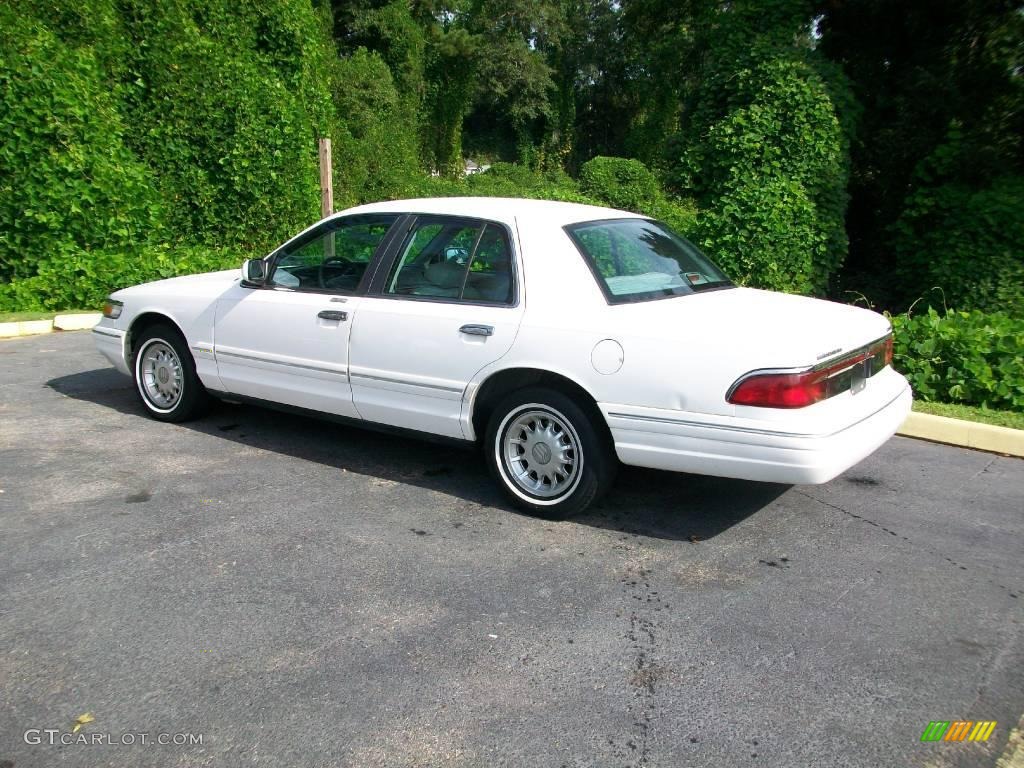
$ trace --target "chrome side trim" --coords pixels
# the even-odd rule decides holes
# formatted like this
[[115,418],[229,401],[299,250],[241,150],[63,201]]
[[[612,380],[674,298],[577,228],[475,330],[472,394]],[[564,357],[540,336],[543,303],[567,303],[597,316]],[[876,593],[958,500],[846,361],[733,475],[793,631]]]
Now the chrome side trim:
[[637,421],[703,428],[726,431],[786,437],[817,437],[821,435],[809,433],[798,433],[725,425],[721,424],[660,417],[633,415],[616,412],[609,412],[607,416]]
[[99,335],[120,339],[124,339],[125,332],[97,327],[93,327],[92,333]]
[[422,383],[398,379],[358,373],[353,373],[349,378],[360,378],[407,386],[420,387],[455,393],[462,393],[465,388],[457,388],[440,385]]
[[339,370],[317,366],[282,361],[261,356],[251,355],[233,352],[227,352],[216,348],[215,353],[217,357],[230,357],[300,369],[328,373],[348,378],[347,372]]

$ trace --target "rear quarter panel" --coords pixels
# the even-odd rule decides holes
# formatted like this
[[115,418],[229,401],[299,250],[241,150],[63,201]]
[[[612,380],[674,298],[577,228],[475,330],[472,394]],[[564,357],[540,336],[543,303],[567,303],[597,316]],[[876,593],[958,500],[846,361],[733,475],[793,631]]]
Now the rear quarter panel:
[[[832,328],[814,328],[812,305],[808,305],[808,324],[802,325],[803,310],[780,299],[781,308],[772,306],[775,322],[791,327],[788,338],[774,338],[766,320],[753,313],[744,316],[743,305],[771,299],[762,292],[736,289],[609,306],[583,258],[559,224],[517,222],[523,257],[525,314],[516,341],[505,356],[476,375],[475,385],[502,369],[526,367],[552,371],[573,380],[589,392],[604,411],[625,409],[634,414],[664,415],[710,422],[760,425],[772,421],[793,432],[817,433],[842,428],[882,407],[906,388],[906,381],[890,368],[873,378],[869,388],[856,396],[846,393],[805,409],[787,410],[734,406],[724,399],[729,388],[741,375],[760,368],[810,367],[830,343],[847,346],[877,340],[890,329],[885,317],[849,306],[820,303]],[[596,344],[611,338],[623,347],[623,364],[617,372],[603,375],[594,368],[591,357]]]
[[[502,369],[521,367],[537,368],[558,373],[578,383],[598,401],[730,415],[735,408],[724,401],[724,393],[733,379],[747,370],[731,363],[704,333],[691,340],[666,340],[669,330],[639,304],[609,306],[588,266],[560,225],[552,224],[526,225],[518,223],[523,256],[525,314],[516,341],[504,357],[478,375],[477,382]],[[600,374],[591,363],[594,346],[606,339],[614,339],[624,350],[622,369],[612,374]],[[700,297],[690,296],[669,300],[678,304]],[[693,326],[700,327],[699,313],[691,313]]]

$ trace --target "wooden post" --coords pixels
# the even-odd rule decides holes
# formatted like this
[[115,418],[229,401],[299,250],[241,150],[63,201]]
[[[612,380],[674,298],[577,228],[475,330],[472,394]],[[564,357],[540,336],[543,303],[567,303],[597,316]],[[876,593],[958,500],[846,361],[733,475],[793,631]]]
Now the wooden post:
[[[325,218],[333,214],[333,181],[331,143],[331,138],[320,138],[318,147],[321,194],[321,218]],[[335,257],[335,234],[332,230],[324,242],[324,264]]]
[[321,196],[321,214],[324,219],[333,213],[333,184],[331,142],[331,138],[319,138],[319,161]]

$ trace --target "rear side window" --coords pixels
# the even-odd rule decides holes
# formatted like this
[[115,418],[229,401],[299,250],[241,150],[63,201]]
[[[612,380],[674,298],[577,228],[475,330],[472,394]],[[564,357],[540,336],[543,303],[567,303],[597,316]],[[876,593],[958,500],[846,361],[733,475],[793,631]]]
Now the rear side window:
[[493,223],[436,217],[421,217],[409,234],[385,286],[385,294],[477,303],[509,304],[513,302],[513,278],[511,252],[505,229]]
[[566,230],[588,263],[608,301],[612,303],[632,302],[685,294],[716,288],[731,287],[732,283],[719,268],[694,245],[673,232],[660,222],[633,218],[588,222],[566,226]]

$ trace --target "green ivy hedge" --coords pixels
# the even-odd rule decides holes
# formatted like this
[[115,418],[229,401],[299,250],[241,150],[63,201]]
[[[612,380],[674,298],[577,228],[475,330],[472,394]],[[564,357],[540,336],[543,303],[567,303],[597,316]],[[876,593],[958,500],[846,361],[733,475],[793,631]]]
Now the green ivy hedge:
[[308,2],[269,0],[255,4],[208,0],[197,6],[153,0],[121,0],[126,37],[135,45],[125,60],[135,78],[124,85],[121,109],[134,128],[127,138],[137,155],[156,171],[173,236],[186,241],[264,249],[288,236],[316,216],[319,204],[316,137],[330,135],[336,121],[328,72],[335,54],[325,22]]
[[[266,0],[257,4],[207,0],[199,4],[141,0],[82,0],[74,4],[49,0],[8,0],[0,5],[0,182],[0,282],[14,280],[18,285],[3,288],[4,302],[56,305],[63,294],[58,280],[56,297],[27,290],[51,286],[53,269],[64,275],[70,262],[106,274],[121,254],[153,253],[159,243],[231,245],[246,251],[266,249],[316,219],[319,203],[316,137],[343,134],[332,88],[343,77],[323,6],[304,0]],[[376,136],[362,153],[383,155]]]
[[581,190],[596,199],[602,200],[612,207],[632,211],[638,211],[663,197],[662,189],[656,176],[641,161],[625,158],[598,156],[583,164],[580,169],[579,179]]
[[894,366],[908,378],[918,399],[1021,411],[1024,407],[1024,321],[1003,313],[948,311],[942,314],[932,308],[919,315],[900,315],[891,317],[894,329]]
[[693,200],[676,198],[667,194],[656,175],[638,160],[616,157],[599,156],[581,165],[579,177],[579,189],[589,199],[599,204],[644,214],[664,222],[681,234],[690,237],[696,237],[697,221],[697,209]]
[[734,64],[728,62],[720,83],[722,104],[702,105],[697,126],[692,127],[677,173],[680,187],[696,191],[703,212],[699,225],[699,244],[735,278],[759,287],[798,293],[825,293],[831,276],[844,259],[848,248],[844,224],[848,167],[847,138],[837,112],[835,93],[837,85],[823,76],[820,68],[798,56],[749,61],[733,73]]
[[126,146],[127,126],[118,109],[118,100],[109,85],[100,57],[91,47],[77,48],[65,45],[59,38],[18,9],[0,3],[0,145],[0,280],[33,276],[40,256],[65,248],[94,249],[122,249],[161,230],[164,213],[153,174]]
[[0,311],[24,311],[61,310],[69,308],[99,308],[110,293],[120,288],[171,277],[240,267],[245,256],[238,251],[229,249],[215,249],[197,246],[177,246],[157,245],[125,250],[121,249],[85,251],[74,246],[68,246],[39,263],[37,274],[0,284]]

